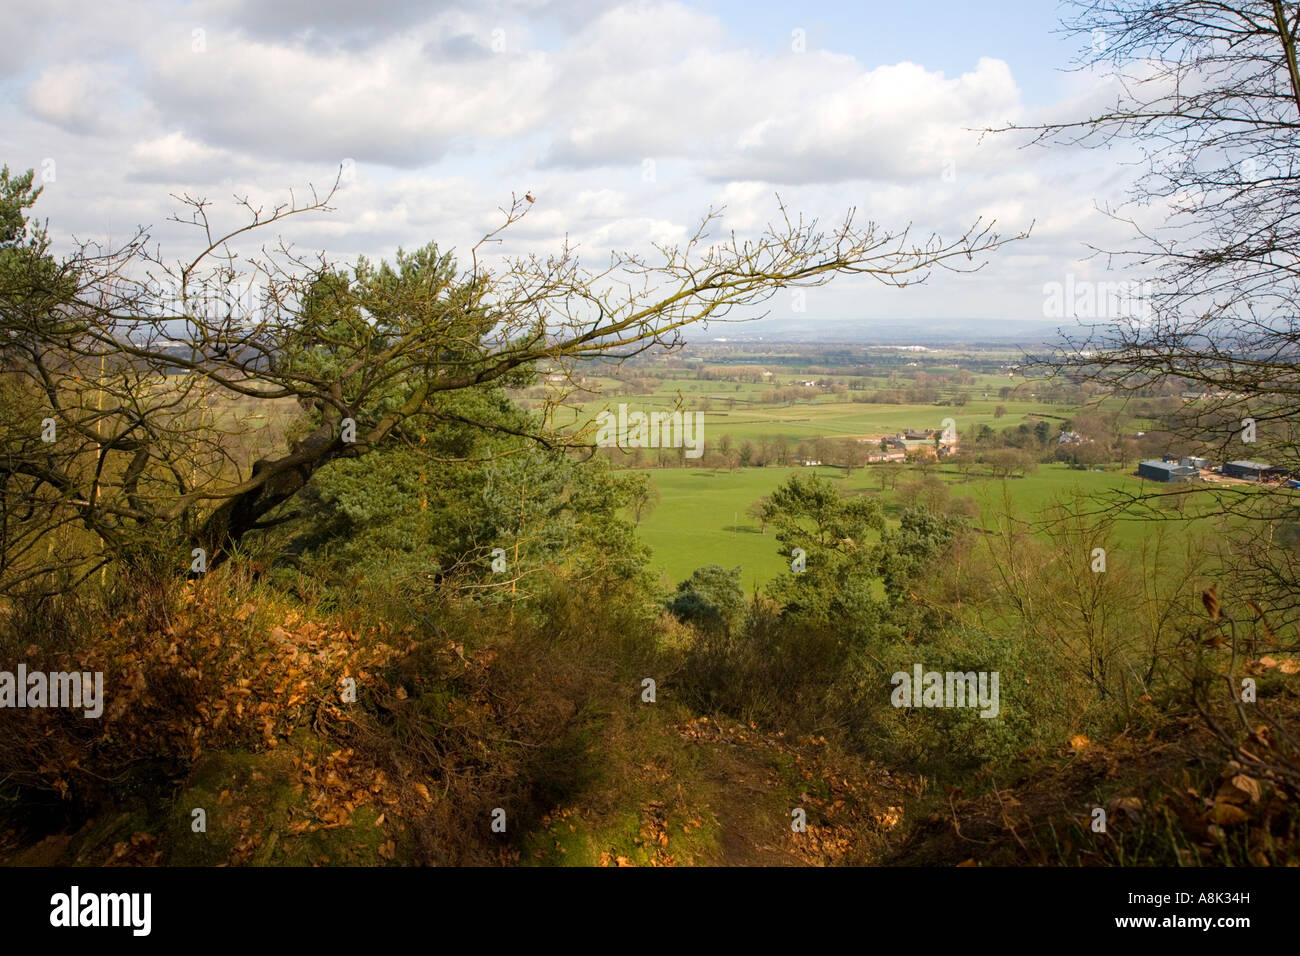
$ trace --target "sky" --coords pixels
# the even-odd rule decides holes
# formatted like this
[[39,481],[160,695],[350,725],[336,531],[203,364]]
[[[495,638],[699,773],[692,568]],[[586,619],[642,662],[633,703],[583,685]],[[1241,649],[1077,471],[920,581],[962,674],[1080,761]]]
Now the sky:
[[[513,195],[531,194],[537,200],[497,247],[500,254],[553,253],[566,239],[597,267],[614,250],[654,255],[654,243],[684,243],[710,208],[724,207],[724,227],[752,236],[776,214],[778,196],[795,211],[833,225],[849,208],[884,229],[957,237],[980,216],[1010,235],[1032,228],[1031,236],[994,252],[976,275],[936,275],[928,284],[897,290],[860,276],[806,291],[799,321],[971,318],[988,323],[1043,318],[1048,283],[1116,281],[1090,247],[1121,245],[1124,230],[1097,208],[1121,201],[1133,171],[1122,152],[1026,146],[1023,134],[980,135],[984,128],[1083,117],[1114,98],[1106,76],[1072,69],[1085,40],[1061,35],[1053,1],[894,3],[614,2],[526,0],[371,0],[201,0],[192,3],[50,0],[26,9],[18,37],[0,47],[0,161],[17,170],[34,168],[45,188],[36,211],[64,251],[76,240],[122,238],[142,225],[171,260],[195,253],[195,229],[169,221],[182,194],[209,199],[217,225],[242,225],[235,196],[270,205],[344,178],[330,211],[286,220],[276,235],[344,263],[436,243],[461,255],[498,224]],[[785,292],[766,306],[775,319],[797,314]]]

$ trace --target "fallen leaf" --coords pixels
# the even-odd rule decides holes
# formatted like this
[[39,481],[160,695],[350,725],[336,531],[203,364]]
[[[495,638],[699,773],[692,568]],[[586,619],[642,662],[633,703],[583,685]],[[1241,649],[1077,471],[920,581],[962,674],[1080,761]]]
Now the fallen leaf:
[[1209,813],[1209,818],[1213,823],[1223,827],[1233,826],[1246,821],[1248,817],[1247,813],[1238,807],[1226,802],[1221,801],[1215,803]]
[[[1261,789],[1258,781],[1244,774],[1237,774],[1231,778],[1227,785],[1246,796],[1251,803],[1259,803],[1261,796]],[[1238,800],[1233,802],[1242,802]]]

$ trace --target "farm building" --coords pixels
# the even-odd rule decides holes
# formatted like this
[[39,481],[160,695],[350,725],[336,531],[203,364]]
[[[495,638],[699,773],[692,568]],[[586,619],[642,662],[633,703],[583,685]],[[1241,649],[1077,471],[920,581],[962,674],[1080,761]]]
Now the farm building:
[[1151,460],[1138,463],[1138,475],[1142,478],[1156,481],[1169,482],[1186,481],[1196,476],[1197,470],[1192,467],[1174,463]]
[[1181,465],[1199,469],[1207,469],[1211,467],[1211,463],[1208,459],[1196,457],[1185,457],[1180,460]]
[[1269,465],[1262,463],[1246,460],[1239,460],[1225,463],[1222,469],[1222,474],[1227,477],[1258,481],[1274,471]]

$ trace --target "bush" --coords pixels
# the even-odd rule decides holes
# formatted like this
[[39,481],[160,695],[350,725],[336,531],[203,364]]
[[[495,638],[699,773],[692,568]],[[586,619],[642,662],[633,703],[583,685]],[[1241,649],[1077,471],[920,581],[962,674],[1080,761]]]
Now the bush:
[[[1058,743],[1076,729],[1073,722],[1080,693],[1087,688],[1069,687],[1065,669],[1054,665],[1050,656],[1028,646],[1021,635],[996,635],[978,628],[956,627],[940,631],[931,640],[915,645],[892,645],[880,656],[885,666],[873,668],[874,684],[870,695],[862,698],[864,719],[858,742],[859,747],[890,753],[900,766],[930,773],[960,773],[991,763],[1008,761],[1028,748]],[[925,671],[998,672],[998,716],[982,718],[979,708],[896,708],[891,704],[892,676],[897,671],[911,672],[918,662]]]
[[744,613],[745,597],[740,577],[742,569],[738,567],[728,570],[714,563],[695,570],[690,578],[680,583],[676,594],[667,601],[667,607],[681,622],[693,624],[703,629],[720,629],[729,631]]
[[836,680],[849,654],[843,634],[832,628],[800,625],[784,615],[776,602],[756,596],[748,608],[742,626],[734,629],[711,627],[697,628],[687,652],[682,684],[688,703],[702,711],[727,713],[744,720],[779,726],[790,731],[812,730],[827,712],[827,690]]

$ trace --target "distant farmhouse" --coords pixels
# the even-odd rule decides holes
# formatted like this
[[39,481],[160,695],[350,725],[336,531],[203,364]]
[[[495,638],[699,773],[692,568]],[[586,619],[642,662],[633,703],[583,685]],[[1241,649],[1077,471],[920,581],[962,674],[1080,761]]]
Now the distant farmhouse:
[[903,448],[914,447],[919,443],[931,446],[937,441],[940,445],[957,445],[956,435],[949,437],[941,429],[904,429],[898,435],[885,435],[883,440],[893,447]]
[[869,451],[866,457],[867,462],[904,461],[910,455],[946,456],[956,451],[957,447],[956,435],[948,439],[941,430],[935,429],[918,430],[906,429],[899,434],[883,436],[879,438],[861,438],[856,440],[859,444],[878,445],[880,450]]
[[1198,476],[1198,469],[1192,466],[1171,462],[1149,460],[1138,463],[1138,477],[1154,481],[1171,482],[1187,481]]
[[1077,444],[1092,443],[1091,439],[1076,432],[1070,431],[1066,431],[1061,433],[1058,439],[1058,445]]
[[1198,469],[1208,469],[1212,466],[1210,460],[1198,457],[1183,457],[1179,463],[1184,466],[1187,466]]

